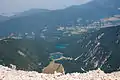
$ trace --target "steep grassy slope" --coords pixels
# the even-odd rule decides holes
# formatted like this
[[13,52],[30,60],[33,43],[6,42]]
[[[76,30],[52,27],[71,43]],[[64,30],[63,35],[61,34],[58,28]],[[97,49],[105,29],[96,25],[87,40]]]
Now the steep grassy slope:
[[0,64],[10,66],[10,64],[16,65],[17,67],[17,69],[32,70],[42,71],[41,70],[42,68],[48,64],[48,58],[49,56],[47,52],[46,51],[48,43],[42,40],[25,40],[27,39],[19,40],[9,39],[5,39],[1,41],[0,42]]
[[73,57],[74,59],[70,61],[71,60],[67,60],[57,61],[61,63],[62,63],[65,68],[66,71],[71,72],[78,71],[82,72],[87,71],[93,69],[101,68],[102,69],[106,72],[110,72],[119,70],[120,64],[119,62],[120,58],[119,59],[120,55],[119,53],[120,51],[120,26],[115,26],[117,27],[102,28],[99,30],[86,35],[86,36],[83,37],[83,39],[80,39],[79,35],[77,38],[79,39],[75,40],[75,39],[71,41],[71,39],[65,40],[69,43],[70,43],[68,47],[64,51],[65,54],[63,55],[66,56]]

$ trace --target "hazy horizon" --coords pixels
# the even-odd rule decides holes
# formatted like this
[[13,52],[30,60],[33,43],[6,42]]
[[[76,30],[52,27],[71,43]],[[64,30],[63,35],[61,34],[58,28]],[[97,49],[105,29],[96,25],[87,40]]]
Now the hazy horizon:
[[80,5],[88,2],[92,0],[52,0],[48,2],[48,0],[43,0],[45,1],[41,0],[30,0],[32,1],[26,0],[0,0],[0,15],[11,15],[17,12],[21,12],[32,9],[49,9],[50,10],[63,9],[70,6],[75,5]]

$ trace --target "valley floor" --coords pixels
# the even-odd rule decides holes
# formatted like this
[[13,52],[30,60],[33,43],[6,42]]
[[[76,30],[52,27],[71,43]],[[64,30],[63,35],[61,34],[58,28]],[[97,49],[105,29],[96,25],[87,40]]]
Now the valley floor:
[[7,67],[5,67],[1,65],[0,66],[0,80],[120,80],[120,72],[114,72],[109,74],[105,74],[104,72],[98,69],[99,70],[88,71],[90,72],[84,73],[75,73],[69,74],[69,73],[65,75],[63,74],[58,73],[52,74],[45,74],[32,71],[27,71],[17,70],[11,69]]

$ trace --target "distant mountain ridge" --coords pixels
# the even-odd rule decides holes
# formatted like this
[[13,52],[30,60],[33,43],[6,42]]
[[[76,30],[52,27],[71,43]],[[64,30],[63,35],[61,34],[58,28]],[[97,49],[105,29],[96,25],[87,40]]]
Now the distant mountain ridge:
[[[34,32],[38,33],[40,30],[41,29],[47,26],[51,30],[58,26],[74,26],[80,24],[85,24],[85,25],[94,22],[92,21],[100,20],[102,18],[108,17],[113,15],[120,14],[120,10],[118,9],[120,6],[119,2],[120,2],[119,0],[94,0],[90,2],[88,2],[88,3],[76,6],[72,6],[65,9],[60,10],[46,11],[44,13],[44,9],[42,13],[39,12],[32,15],[24,16],[16,18],[13,18],[2,23],[0,23],[0,29],[2,33],[0,34],[3,35],[14,32],[18,32],[22,33],[29,32],[35,31]],[[80,20],[78,23],[79,18]],[[2,32],[3,30],[5,32]],[[28,12],[29,14],[29,11]]]
[[30,10],[22,12],[19,12],[12,16],[13,18],[16,17],[29,16],[34,15],[39,13],[43,13],[51,11],[52,10],[44,9],[30,9]]

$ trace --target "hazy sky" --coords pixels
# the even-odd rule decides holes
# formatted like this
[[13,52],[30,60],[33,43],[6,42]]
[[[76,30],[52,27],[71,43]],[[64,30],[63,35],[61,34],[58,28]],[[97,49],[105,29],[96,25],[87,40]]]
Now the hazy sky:
[[3,13],[8,13],[6,14],[10,13],[9,14],[13,12],[19,12],[31,9],[32,8],[48,9],[60,9],[73,5],[77,5],[85,3],[91,0],[0,0],[0,14]]

